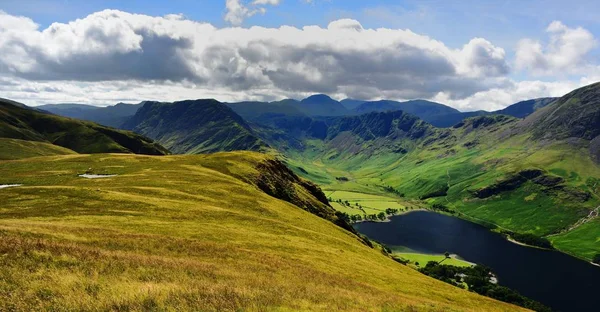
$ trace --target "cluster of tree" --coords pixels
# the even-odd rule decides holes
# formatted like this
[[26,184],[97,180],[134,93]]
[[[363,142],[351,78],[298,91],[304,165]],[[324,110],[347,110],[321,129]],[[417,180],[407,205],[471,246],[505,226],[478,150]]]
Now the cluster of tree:
[[383,188],[386,192],[395,194],[401,197],[404,197],[405,195],[405,194],[400,192],[400,191],[396,189],[391,186],[387,185],[384,185]]
[[394,208],[387,208],[385,211],[386,214],[389,215],[395,215],[397,214],[399,210]]
[[385,212],[381,212],[377,214],[370,214],[365,216],[365,220],[374,221],[383,221],[387,219],[387,216]]
[[342,219],[349,223],[354,223],[359,222],[364,220],[367,221],[382,221],[386,220],[388,216],[394,215],[398,213],[399,209],[390,208],[386,208],[385,212],[381,212],[377,214],[365,214],[364,216],[360,214],[355,214],[351,215],[345,212],[336,212],[337,216]]
[[345,177],[341,176],[343,177],[336,177],[336,180],[343,182],[345,182],[349,181],[349,178]]
[[443,265],[435,261],[430,261],[424,268],[420,269],[422,273],[458,287],[465,288],[465,286],[471,291],[495,299],[513,304],[536,311],[551,311],[551,309],[538,302],[523,296],[517,292],[511,289],[492,282],[493,273],[490,269],[484,266],[477,265],[473,267],[461,267],[449,265]]
[[509,236],[516,241],[529,245],[549,249],[554,249],[551,243],[548,239],[531,234],[527,233],[517,233],[509,231],[503,230],[502,234]]
[[433,210],[445,212],[450,213],[454,213],[454,211],[449,209],[448,207],[442,204],[438,203],[434,203],[431,207]]
[[424,200],[429,198],[442,197],[447,196],[447,192],[449,188],[448,186],[444,186],[439,189],[425,194],[421,196],[420,197],[421,200]]
[[600,254],[596,254],[593,258],[592,262],[598,264],[600,264]]
[[351,222],[354,223],[359,222],[363,220],[363,217],[359,214],[353,214],[355,215],[351,215],[350,218]]

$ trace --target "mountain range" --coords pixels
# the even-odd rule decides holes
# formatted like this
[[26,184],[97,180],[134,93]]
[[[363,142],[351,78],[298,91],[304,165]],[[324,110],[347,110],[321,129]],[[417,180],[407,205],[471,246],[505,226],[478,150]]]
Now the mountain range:
[[[300,116],[315,117],[350,116],[368,113],[400,110],[414,115],[437,127],[451,127],[467,117],[495,114],[503,114],[521,118],[525,117],[555,100],[557,98],[544,98],[518,102],[504,109],[490,112],[485,111],[463,112],[442,104],[424,100],[413,100],[402,102],[388,100],[372,101],[365,101],[349,99],[337,101],[324,94],[316,94],[300,101],[291,99],[272,102],[253,101],[232,103],[224,103],[245,119],[250,122],[269,123],[273,117],[296,117]],[[111,127],[122,127],[124,123],[136,113],[146,102],[135,104],[129,104],[119,103],[113,106],[99,107],[82,104],[49,104],[35,107],[39,109],[63,116],[92,121]]]

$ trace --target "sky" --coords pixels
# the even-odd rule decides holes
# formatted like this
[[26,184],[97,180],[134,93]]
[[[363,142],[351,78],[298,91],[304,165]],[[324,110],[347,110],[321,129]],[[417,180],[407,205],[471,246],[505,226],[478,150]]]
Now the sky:
[[122,102],[135,103],[145,100],[171,101],[201,98],[213,98],[224,101],[299,99],[317,93],[327,94],[336,99],[390,100],[426,99],[436,101],[464,111],[500,109],[521,100],[542,97],[563,95],[574,89],[600,80],[600,1],[475,0],[373,0],[369,1],[349,0],[124,0],[86,1],[64,0],[0,0],[0,96],[32,105],[55,103],[79,103],[106,105]]

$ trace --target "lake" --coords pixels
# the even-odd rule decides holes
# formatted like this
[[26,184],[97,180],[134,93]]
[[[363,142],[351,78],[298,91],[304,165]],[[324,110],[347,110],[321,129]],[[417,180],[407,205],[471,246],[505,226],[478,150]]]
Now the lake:
[[509,242],[500,235],[492,232],[480,225],[454,217],[426,211],[417,211],[393,217],[390,222],[377,223],[369,222],[360,223],[353,225],[359,232],[390,247],[403,246],[420,253],[429,253],[442,254],[446,251],[455,254],[468,261],[488,266],[498,276],[499,284],[513,289],[558,311],[600,311],[600,303],[597,297],[600,293],[600,268],[578,259],[559,252],[526,247]]

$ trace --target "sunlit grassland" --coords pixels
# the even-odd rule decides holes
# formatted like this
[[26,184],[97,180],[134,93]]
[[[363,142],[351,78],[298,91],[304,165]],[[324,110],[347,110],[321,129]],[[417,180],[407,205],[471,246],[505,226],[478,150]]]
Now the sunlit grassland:
[[[73,155],[40,157],[22,160],[0,162],[0,184],[18,183],[24,186],[0,189],[0,310],[214,310],[227,311],[250,310],[373,310],[480,311],[484,310],[515,311],[516,307],[494,301],[434,280],[396,262],[363,244],[356,236],[291,204],[266,195],[254,185],[260,173],[255,165],[269,157],[258,153],[240,152],[198,156]],[[91,180],[76,176],[85,172],[119,175],[111,178]]]
[[411,262],[408,263],[421,268],[426,266],[428,262],[432,261],[439,262],[446,265],[450,265],[462,267],[468,267],[473,266],[473,264],[463,260],[458,259],[453,257],[446,259],[445,255],[417,254],[419,253],[393,253],[394,256]]
[[60,155],[75,154],[72,150],[48,143],[5,138],[0,138],[0,160],[12,160],[40,156]]
[[[340,200],[349,202],[350,206],[344,205],[338,203],[333,207],[339,210],[351,214],[377,214],[384,211],[389,208],[401,210],[406,209],[406,203],[401,202],[400,199],[389,196],[376,195],[345,191],[331,191],[325,190],[326,196],[334,201]],[[357,206],[358,203],[361,207]]]

